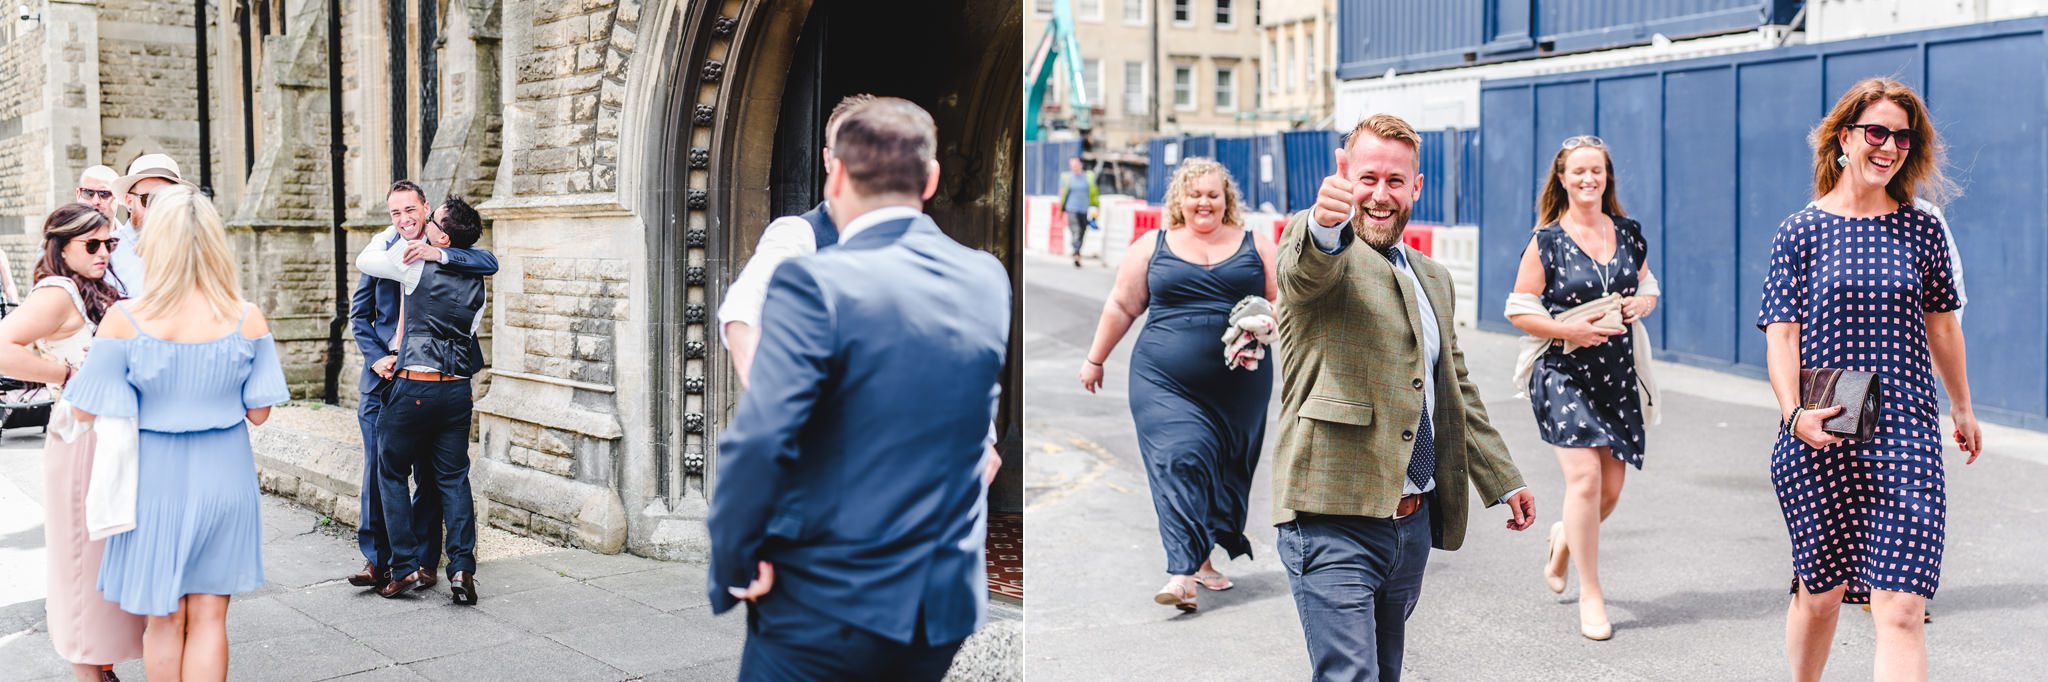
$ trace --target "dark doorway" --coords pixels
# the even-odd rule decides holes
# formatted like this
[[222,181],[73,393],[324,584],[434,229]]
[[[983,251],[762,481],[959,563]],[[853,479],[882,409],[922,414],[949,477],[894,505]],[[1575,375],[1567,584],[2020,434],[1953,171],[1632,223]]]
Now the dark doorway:
[[[1013,292],[1019,289],[1017,163],[1021,146],[1022,57],[1020,0],[979,3],[967,12],[957,0],[907,0],[889,3],[886,12],[859,0],[817,0],[811,6],[784,83],[771,172],[770,206],[774,215],[792,215],[810,209],[822,199],[823,124],[832,107],[844,96],[862,92],[908,99],[932,113],[938,129],[941,188],[925,209],[951,237],[963,244],[993,253],[1011,268]],[[990,506],[997,511],[1021,511],[1021,458],[1015,445],[1021,426],[1021,375],[1015,363],[1022,358],[1020,316],[1013,318],[1011,359],[998,426],[1007,443],[1004,472],[991,492]],[[749,250],[765,225],[737,225],[734,231]]]

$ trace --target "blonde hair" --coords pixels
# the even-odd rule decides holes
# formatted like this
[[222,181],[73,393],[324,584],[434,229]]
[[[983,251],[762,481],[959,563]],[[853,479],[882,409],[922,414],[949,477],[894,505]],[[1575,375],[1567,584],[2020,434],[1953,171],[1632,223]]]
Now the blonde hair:
[[1239,192],[1233,178],[1225,167],[1213,159],[1202,157],[1188,157],[1178,166],[1173,175],[1165,199],[1169,230],[1186,225],[1182,204],[1189,187],[1196,179],[1212,173],[1218,174],[1224,182],[1225,209],[1222,218],[1223,225],[1242,226]]
[[1405,143],[1417,152],[1417,162],[1419,166],[1419,151],[1422,140],[1418,132],[1404,119],[1394,115],[1381,113],[1371,115],[1355,126],[1345,139],[1345,148],[1347,152],[1362,138],[1361,134],[1370,134],[1382,139]]
[[1941,165],[1945,152],[1928,110],[1919,95],[1909,86],[1890,78],[1869,78],[1857,83],[1844,92],[1830,112],[1812,132],[1811,142],[1815,151],[1814,168],[1814,197],[1827,195],[1838,183],[1844,169],[1835,160],[1845,153],[1840,140],[1840,132],[1858,119],[1870,104],[1883,100],[1889,100],[1904,110],[1917,144],[1905,154],[1905,163],[1887,184],[1886,194],[1900,204],[1911,204],[1916,196],[1924,196],[1937,205],[1944,205],[1958,193],[1955,186],[1942,172]]
[[238,270],[228,243],[223,220],[211,200],[190,188],[174,187],[152,193],[147,237],[138,248],[148,285],[134,312],[145,319],[175,314],[177,305],[190,293],[203,297],[217,319],[237,320],[243,312]]

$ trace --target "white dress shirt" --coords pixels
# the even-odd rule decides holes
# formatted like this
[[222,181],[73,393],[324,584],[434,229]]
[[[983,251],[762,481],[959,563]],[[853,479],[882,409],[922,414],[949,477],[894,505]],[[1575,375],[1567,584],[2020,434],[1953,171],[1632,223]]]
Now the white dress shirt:
[[[1433,307],[1409,261],[1407,251],[1396,243],[1397,257],[1391,261],[1397,271],[1408,279],[1416,295],[1416,301],[1422,329],[1422,342],[1425,358],[1424,389],[1425,411],[1434,417],[1436,396],[1435,369],[1441,357],[1442,334]],[[1337,226],[1325,227],[1310,219],[1310,235],[1316,247],[1329,255],[1339,255],[1344,249],[1341,239],[1342,228],[1357,214],[1354,206],[1353,213]],[[1403,476],[1403,496],[1420,494],[1435,489],[1436,480],[1433,476],[1420,487],[1412,481]],[[1523,486],[1510,491],[1500,498],[1498,502],[1504,502],[1527,487]]]
[[786,216],[772,221],[765,230],[753,255],[724,294],[724,299],[718,310],[718,332],[722,343],[731,346],[726,334],[726,325],[735,322],[745,323],[758,330],[768,284],[775,270],[788,259],[817,252],[816,238],[810,223],[799,216]]

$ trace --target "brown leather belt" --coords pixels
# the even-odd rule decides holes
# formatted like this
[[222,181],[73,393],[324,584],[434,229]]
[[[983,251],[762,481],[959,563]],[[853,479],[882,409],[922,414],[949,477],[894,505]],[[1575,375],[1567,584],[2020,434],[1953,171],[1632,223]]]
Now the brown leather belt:
[[466,378],[435,372],[405,370],[398,370],[396,377],[414,381],[430,382],[458,381]]
[[1398,503],[1394,518],[1399,519],[1404,518],[1415,513],[1420,507],[1422,503],[1424,494],[1404,495]]

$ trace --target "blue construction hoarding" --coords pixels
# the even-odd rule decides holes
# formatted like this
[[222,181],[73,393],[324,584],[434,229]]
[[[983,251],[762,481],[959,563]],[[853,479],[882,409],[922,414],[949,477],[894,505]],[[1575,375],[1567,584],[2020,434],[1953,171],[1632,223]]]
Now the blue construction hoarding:
[[1589,132],[1603,137],[1613,154],[1619,197],[1630,214],[1642,221],[1665,298],[1649,324],[1662,357],[1762,376],[1765,336],[1754,327],[1772,238],[1782,220],[1811,200],[1813,155],[1806,138],[1842,91],[1865,76],[1894,76],[1923,93],[1947,150],[1948,172],[1965,193],[1945,209],[1967,272],[1969,302],[1964,322],[1974,403],[1981,417],[2038,428],[2048,421],[2048,215],[2048,19],[2027,19],[1639,66],[1484,83],[1481,92],[1481,255],[1479,320],[1485,329],[1513,331],[1499,312],[1533,228],[1535,194],[1562,139]]
[[1788,24],[1803,4],[1800,0],[1689,0],[1646,2],[1639,0],[1340,0],[1337,12],[1338,79],[1372,78],[1392,69],[1403,72],[1464,66],[1650,43],[1658,33],[1672,39],[1752,30],[1762,26]]
[[1081,155],[1081,143],[1077,140],[1060,141],[1034,141],[1025,143],[1025,193],[1032,195],[1054,195],[1058,193],[1058,179],[1060,174],[1069,171],[1069,159]]

